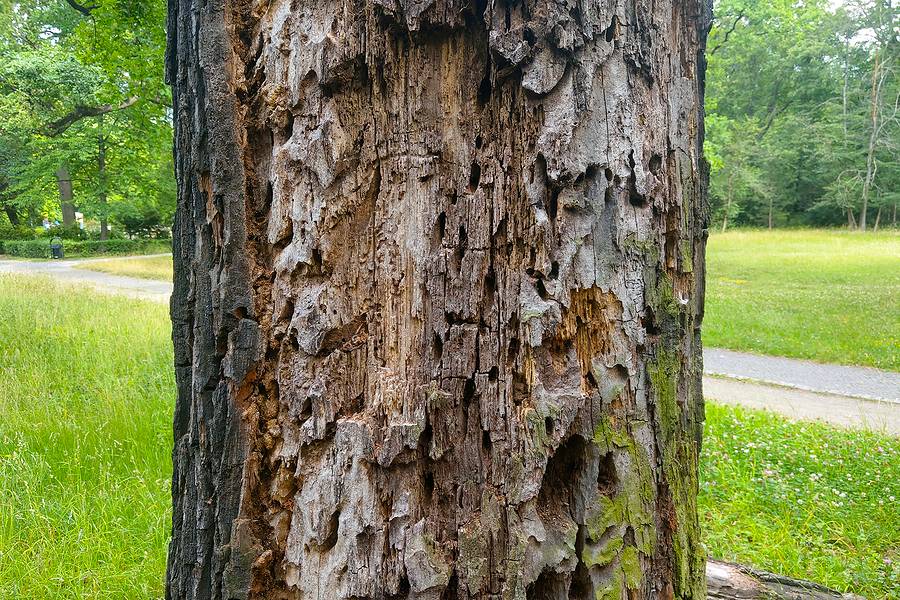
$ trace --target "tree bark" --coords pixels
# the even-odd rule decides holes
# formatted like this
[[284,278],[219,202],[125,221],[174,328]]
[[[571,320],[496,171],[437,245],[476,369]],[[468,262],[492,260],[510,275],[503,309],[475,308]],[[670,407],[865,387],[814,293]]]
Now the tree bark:
[[100,222],[100,241],[109,240],[108,215],[107,173],[106,166],[106,142],[105,138],[102,134],[98,136],[98,199]]
[[709,600],[865,600],[854,594],[844,594],[812,582],[794,579],[740,565],[710,560],[706,568]]
[[168,598],[475,599],[704,598],[706,587],[696,508],[698,457],[703,416],[700,343],[707,216],[702,113],[705,39],[710,7],[696,2],[568,4],[554,0],[511,2],[344,0],[170,0],[167,75],[174,88],[179,203],[174,233],[175,283],[172,305],[178,393],[174,426],[173,526],[167,577]]
[[63,218],[63,225],[67,227],[71,226],[75,224],[75,207],[73,203],[73,191],[71,179],[67,169],[64,165],[56,171],[56,174],[60,199],[61,210]]

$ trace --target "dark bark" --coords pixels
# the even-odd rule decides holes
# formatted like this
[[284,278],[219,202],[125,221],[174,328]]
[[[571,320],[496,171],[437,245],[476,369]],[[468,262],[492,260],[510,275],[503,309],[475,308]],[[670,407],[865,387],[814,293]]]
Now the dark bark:
[[170,0],[167,76],[173,85],[179,196],[174,238],[176,272],[172,308],[178,394],[174,426],[173,526],[166,590],[170,598],[470,599],[704,598],[704,568],[696,513],[697,467],[702,421],[700,333],[707,215],[702,144],[703,51],[709,7],[699,3],[645,2],[571,6],[555,0],[505,4],[443,0],[399,4],[377,0],[288,1]]
[[98,136],[98,182],[99,186],[98,191],[98,198],[100,221],[100,240],[109,240],[108,215],[107,171],[106,168],[106,139],[102,134]]
[[64,226],[72,226],[75,222],[75,207],[73,203],[73,193],[72,182],[67,168],[63,166],[59,168],[56,172],[57,181],[60,198],[60,203]]

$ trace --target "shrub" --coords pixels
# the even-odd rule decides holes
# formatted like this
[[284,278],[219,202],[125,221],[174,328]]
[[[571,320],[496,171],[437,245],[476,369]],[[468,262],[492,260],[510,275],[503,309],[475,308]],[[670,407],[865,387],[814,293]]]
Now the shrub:
[[[76,241],[68,240],[64,241],[64,251],[66,257],[84,257],[106,255],[135,255],[171,252],[171,243],[166,240],[138,240],[116,239],[107,241],[91,240]],[[10,240],[0,241],[0,254],[26,258],[50,258],[50,242],[46,239],[39,240]]]

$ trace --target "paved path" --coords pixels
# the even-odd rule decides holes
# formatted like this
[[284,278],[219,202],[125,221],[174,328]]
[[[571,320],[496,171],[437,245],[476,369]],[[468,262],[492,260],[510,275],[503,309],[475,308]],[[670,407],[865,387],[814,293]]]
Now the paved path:
[[[11,273],[49,276],[60,281],[89,285],[102,292],[124,295],[135,298],[167,303],[173,287],[172,283],[120,276],[78,268],[81,265],[91,262],[99,262],[131,257],[114,257],[110,258],[86,259],[73,259],[50,261],[0,260],[0,273]],[[149,256],[167,256],[163,254]]]
[[706,374],[745,379],[805,390],[852,397],[900,403],[900,373],[890,372],[872,368],[844,366],[725,350],[709,348],[704,351],[704,369]]
[[[900,374],[868,368],[821,364],[807,361],[709,348],[704,351],[705,372],[704,395],[722,403],[769,409],[795,419],[821,420],[837,425],[873,429],[900,436]],[[171,283],[125,277],[76,268],[86,262],[109,260],[104,258],[45,262],[14,260],[0,260],[0,273],[6,272],[47,275],[63,281],[89,285],[101,291],[167,303],[172,290]]]
[[720,404],[736,405],[748,408],[771,410],[792,419],[820,421],[843,427],[872,430],[900,437],[900,404],[886,401],[878,401],[770,385],[741,380],[706,375],[703,382],[704,395],[707,399]]

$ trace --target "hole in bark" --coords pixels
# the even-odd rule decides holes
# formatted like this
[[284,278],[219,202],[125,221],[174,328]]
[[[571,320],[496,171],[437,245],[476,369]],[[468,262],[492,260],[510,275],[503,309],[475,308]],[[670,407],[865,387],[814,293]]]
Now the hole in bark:
[[617,30],[618,20],[616,15],[614,15],[611,20],[609,27],[605,31],[604,35],[607,42],[612,42],[617,35]]
[[436,233],[438,241],[439,242],[443,240],[445,236],[446,232],[446,212],[441,212],[438,216],[436,226]]
[[533,583],[526,587],[526,600],[561,600],[567,598],[566,579],[566,575],[553,571],[551,567],[547,567]]
[[584,438],[579,435],[572,435],[560,446],[556,450],[548,462],[545,470],[538,495],[538,510],[545,514],[568,515],[574,517],[575,501],[573,490],[577,485],[576,479],[582,475],[585,469],[585,460],[587,444]]
[[418,444],[418,449],[423,458],[428,456],[433,438],[433,430],[430,421],[426,421],[425,427],[419,437]]
[[604,175],[607,182],[612,182],[613,180],[613,173],[611,169],[607,167],[607,168],[604,169]]
[[446,587],[440,596],[441,600],[455,600],[459,597],[458,582],[458,576],[454,570],[449,579]]
[[557,218],[558,210],[558,201],[560,190],[556,189],[551,192],[549,199],[548,198],[547,211],[548,215],[551,220],[555,220]]
[[493,366],[488,373],[489,381],[494,382],[492,381],[497,381],[499,373],[499,370],[497,366]]
[[505,25],[506,31],[509,31],[511,27],[511,8],[510,4],[506,4],[505,9]]
[[490,432],[483,430],[482,433],[482,448],[486,453],[490,453],[492,448],[492,442],[490,436]]
[[529,393],[527,381],[522,373],[514,373],[513,378],[512,389],[513,401],[516,406],[521,405],[527,397]]
[[407,598],[411,588],[410,583],[408,578],[405,574],[400,580],[398,586],[397,594],[396,598]]
[[469,178],[468,183],[468,192],[475,192],[477,189],[480,182],[481,172],[481,167],[477,162],[473,161],[471,165]]
[[477,149],[481,149],[483,144],[483,140],[481,136],[477,135],[475,139],[475,148]]
[[450,192],[449,199],[451,205],[456,205],[458,199],[458,195],[456,191],[454,190]]
[[284,125],[283,131],[286,138],[291,138],[293,134],[293,129],[295,117],[292,112],[288,112],[285,127]]
[[654,175],[659,173],[661,168],[662,162],[661,156],[654,154],[651,158],[649,162],[649,169]]
[[617,490],[618,484],[618,478],[613,455],[610,451],[600,459],[598,470],[598,490],[602,495],[611,496]]
[[558,279],[559,275],[559,264],[556,260],[551,263],[551,269],[548,277],[552,280]]
[[511,338],[508,344],[507,354],[509,362],[514,362],[517,356],[519,351],[520,345],[518,338]]
[[[578,563],[572,577],[568,598],[570,600],[592,600],[593,587],[589,572],[583,561],[579,559]],[[583,534],[584,527],[582,526],[579,531],[579,535],[581,550],[583,550]],[[579,557],[581,556],[581,552],[578,548],[578,542],[576,542],[576,550]]]
[[486,105],[489,101],[492,94],[492,86],[489,74],[486,74],[480,83],[478,90],[477,100],[479,105],[482,106]]
[[435,487],[434,474],[430,471],[426,471],[423,475],[423,499],[426,504],[431,504],[433,497]]
[[267,181],[266,186],[266,194],[265,207],[269,207],[272,205],[274,197],[272,181]]
[[432,351],[433,349],[433,357],[435,361],[440,361],[442,357],[443,351],[443,341],[439,335],[436,332],[433,336]]
[[585,374],[585,379],[588,384],[590,388],[595,390],[599,387],[597,383],[596,379],[593,374],[589,369]]
[[248,312],[247,307],[243,306],[239,306],[234,309],[233,314],[238,320],[247,318]]
[[466,379],[463,392],[463,403],[464,407],[468,407],[473,399],[474,398],[476,389],[474,379],[470,377]]
[[591,180],[595,178],[600,167],[596,164],[589,164],[585,172],[585,175],[587,179]]
[[533,46],[536,41],[536,35],[529,27],[525,27],[523,31],[523,39]]
[[555,426],[554,422],[552,418],[548,416],[549,417],[545,417],[544,422],[545,429],[548,436],[553,434]]
[[540,298],[545,301],[547,300],[549,296],[545,286],[542,280],[538,279],[535,284],[535,288]]
[[659,335],[661,332],[655,320],[655,316],[651,307],[645,307],[645,315],[641,317],[641,323],[648,335],[655,336]]
[[327,525],[327,534],[326,538],[322,543],[320,548],[324,551],[329,551],[337,544],[338,535],[340,511],[336,510],[332,514]]
[[638,208],[642,208],[647,206],[646,196],[640,194],[637,188],[634,155],[633,151],[630,152],[628,161],[631,172],[629,178],[629,201],[631,205]]
[[496,291],[496,277],[493,268],[490,268],[486,274],[484,283],[485,295],[489,296],[493,296]]

